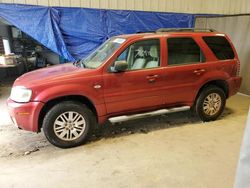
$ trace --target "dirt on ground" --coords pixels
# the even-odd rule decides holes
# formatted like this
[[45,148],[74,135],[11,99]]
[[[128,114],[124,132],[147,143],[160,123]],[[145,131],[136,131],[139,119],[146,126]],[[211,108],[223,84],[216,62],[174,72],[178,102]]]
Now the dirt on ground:
[[163,115],[120,123],[114,125],[107,123],[94,134],[89,142],[79,147],[68,149],[59,149],[49,144],[42,133],[38,134],[20,130],[13,126],[7,114],[7,109],[5,103],[10,91],[10,84],[0,86],[0,168],[0,187],[86,187],[161,187],[188,188],[228,188],[233,186],[240,148],[250,102],[250,97],[238,95],[231,97],[227,102],[226,108],[222,116],[216,121],[205,123],[201,122],[194,114],[189,111]]

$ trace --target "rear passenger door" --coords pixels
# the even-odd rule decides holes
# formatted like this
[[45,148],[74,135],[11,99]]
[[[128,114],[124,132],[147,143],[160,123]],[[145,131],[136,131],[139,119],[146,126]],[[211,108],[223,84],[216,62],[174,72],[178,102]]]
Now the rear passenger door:
[[209,67],[206,62],[206,59],[204,53],[194,38],[187,36],[189,37],[170,37],[166,39],[167,45],[167,52],[166,84],[167,88],[166,93],[166,104],[175,104],[190,105],[194,99],[196,93],[200,86],[200,81],[205,73],[209,71]]

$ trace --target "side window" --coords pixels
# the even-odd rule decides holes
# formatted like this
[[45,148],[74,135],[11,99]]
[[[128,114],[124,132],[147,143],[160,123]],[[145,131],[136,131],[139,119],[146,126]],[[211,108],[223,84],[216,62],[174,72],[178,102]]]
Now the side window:
[[135,70],[151,68],[158,67],[160,66],[160,44],[159,39],[153,39],[151,40],[145,40],[136,42],[131,45],[118,56],[117,61],[126,61],[128,64],[128,70]]
[[167,39],[168,51],[168,65],[174,65],[189,64],[193,64],[203,62],[205,62],[205,58],[200,48],[194,40],[195,39],[184,37],[186,38],[181,38],[177,37],[179,38],[169,38]]
[[205,36],[207,37],[203,37],[203,39],[205,42],[209,47],[217,58],[220,60],[233,59],[234,57],[234,53],[231,47],[231,46],[225,37],[221,36]]
[[126,61],[127,59],[128,52],[128,48],[124,51],[123,52],[123,53],[119,55],[119,58],[118,56],[117,61]]

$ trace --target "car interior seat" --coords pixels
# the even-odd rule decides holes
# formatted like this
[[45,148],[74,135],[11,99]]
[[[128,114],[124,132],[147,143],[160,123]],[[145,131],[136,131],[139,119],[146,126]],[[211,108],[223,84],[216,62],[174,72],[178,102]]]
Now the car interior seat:
[[137,69],[141,69],[144,68],[146,61],[144,54],[144,50],[142,46],[140,46],[136,51],[135,60],[131,68],[133,70]]
[[159,65],[159,56],[157,46],[153,45],[155,46],[151,46],[150,49],[149,54],[151,58],[152,59],[148,62],[147,63],[145,67],[145,68],[149,68],[158,67]]

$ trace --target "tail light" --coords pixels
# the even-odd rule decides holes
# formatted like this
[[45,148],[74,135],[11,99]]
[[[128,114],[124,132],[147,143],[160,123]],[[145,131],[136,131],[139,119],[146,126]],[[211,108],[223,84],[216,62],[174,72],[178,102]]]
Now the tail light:
[[237,63],[236,66],[236,76],[239,76],[240,72],[240,61],[238,60],[235,62]]
[[234,62],[233,69],[232,70],[232,74],[230,74],[234,77],[239,76],[240,70],[240,62],[241,61],[237,60],[235,61]]

